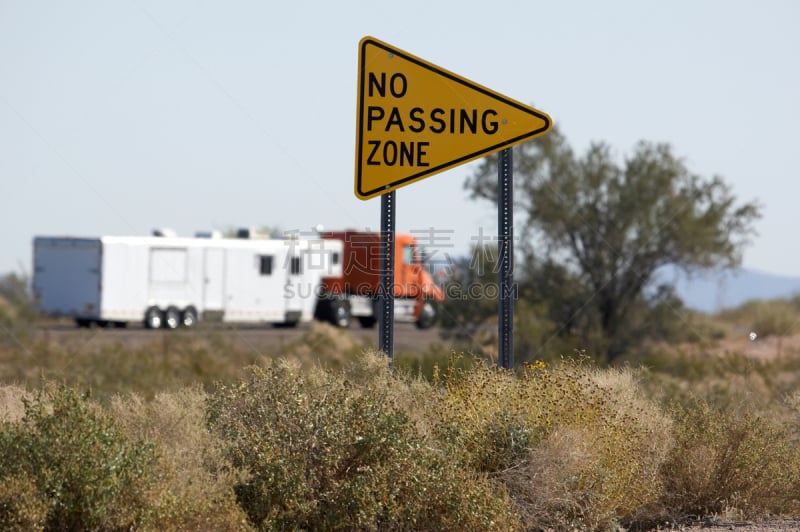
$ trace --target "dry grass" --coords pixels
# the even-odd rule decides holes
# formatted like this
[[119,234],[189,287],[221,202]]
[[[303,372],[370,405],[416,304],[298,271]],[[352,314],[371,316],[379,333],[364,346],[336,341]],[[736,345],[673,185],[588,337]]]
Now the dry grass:
[[241,530],[248,529],[246,515],[235,503],[233,488],[243,476],[225,466],[224,449],[222,442],[211,434],[206,428],[206,409],[208,397],[202,390],[186,388],[177,392],[159,393],[152,401],[145,401],[139,396],[114,397],[110,407],[111,415],[130,438],[155,442],[160,460],[158,488],[152,491],[152,503],[160,525],[183,530]]
[[20,386],[12,385],[0,386],[0,423],[5,422],[17,422],[23,418],[25,410],[24,407],[24,400],[32,400],[32,394]]
[[[153,449],[125,463],[140,466],[142,474],[130,496],[119,483],[120,497],[107,504],[108,523],[134,522],[140,529],[193,530],[240,530],[282,527],[379,529],[392,522],[400,529],[584,529],[645,528],[708,515],[750,519],[769,514],[800,514],[800,338],[777,334],[790,329],[778,323],[776,332],[750,342],[737,320],[725,337],[698,344],[662,347],[641,358],[643,368],[601,368],[581,356],[550,364],[532,363],[512,374],[477,358],[443,355],[441,346],[392,374],[383,358],[367,352],[349,333],[318,323],[298,339],[273,346],[274,350],[241,348],[220,333],[158,335],[145,345],[93,345],[88,335],[82,348],[24,336],[24,327],[14,331],[23,342],[0,342],[0,443],[7,449],[2,459],[24,464],[25,437],[42,448],[72,437],[68,428],[82,425],[98,438],[94,448]],[[0,524],[4,529],[35,530],[46,526],[53,509],[37,468],[0,469]],[[66,422],[53,423],[46,403],[33,420],[26,407],[55,380],[72,392],[53,398],[72,405]],[[107,470],[101,460],[94,469],[65,472],[91,475]],[[752,324],[746,312],[735,319]]]
[[472,369],[445,373],[443,378],[444,394],[430,414],[439,418],[438,437],[452,445],[472,469],[489,473],[505,485],[526,526],[534,529],[572,527],[599,529],[610,527],[621,518],[658,499],[660,492],[659,468],[671,443],[670,420],[657,406],[641,398],[636,376],[631,370],[601,370],[582,360],[568,360],[553,367],[533,363],[520,377],[482,364]]
[[159,393],[179,390],[198,385],[207,391],[212,390],[217,381],[232,382],[243,377],[245,367],[264,362],[276,357],[296,360],[305,367],[320,365],[337,369],[366,348],[350,334],[323,323],[314,323],[311,328],[293,340],[271,344],[254,344],[237,337],[240,333],[216,329],[161,331],[139,335],[130,344],[97,339],[104,331],[89,330],[71,331],[68,340],[57,334],[34,334],[32,326],[13,331],[0,329],[0,383],[15,384],[34,389],[43,381],[63,382],[92,392],[94,397],[106,401],[117,394],[135,393],[149,400]]

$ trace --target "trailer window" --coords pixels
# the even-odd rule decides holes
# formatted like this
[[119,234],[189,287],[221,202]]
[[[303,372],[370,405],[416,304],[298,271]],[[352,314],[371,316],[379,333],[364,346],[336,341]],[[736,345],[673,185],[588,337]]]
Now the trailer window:
[[260,255],[259,258],[259,269],[260,275],[264,276],[268,276],[272,275],[273,265],[273,256],[269,255]]
[[300,275],[302,272],[302,263],[300,257],[291,257],[290,266],[290,275]]

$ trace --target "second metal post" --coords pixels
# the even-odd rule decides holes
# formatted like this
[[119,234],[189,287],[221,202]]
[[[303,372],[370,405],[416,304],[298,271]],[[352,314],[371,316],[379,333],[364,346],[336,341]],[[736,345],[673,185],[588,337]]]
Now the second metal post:
[[514,369],[513,337],[514,303],[513,270],[514,264],[513,241],[513,162],[512,149],[508,148],[500,152],[498,156],[498,274],[499,293],[498,316],[498,366],[508,369]]

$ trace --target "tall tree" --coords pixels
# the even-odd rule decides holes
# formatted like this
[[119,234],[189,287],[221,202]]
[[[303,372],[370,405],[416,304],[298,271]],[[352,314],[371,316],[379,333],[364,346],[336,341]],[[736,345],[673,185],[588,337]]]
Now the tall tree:
[[[734,267],[741,262],[741,250],[753,233],[753,224],[760,216],[760,206],[755,202],[738,203],[729,186],[718,176],[705,179],[689,171],[684,161],[674,155],[669,145],[640,142],[621,164],[613,157],[610,147],[603,143],[592,144],[583,157],[576,157],[563,135],[555,127],[549,134],[514,149],[515,201],[524,216],[523,237],[529,252],[543,260],[560,264],[579,278],[589,293],[586,305],[594,311],[606,340],[606,357],[609,362],[624,351],[624,322],[628,313],[654,279],[654,273],[663,266],[671,265],[690,273],[701,269]],[[497,158],[485,159],[464,185],[474,197],[497,201]]]

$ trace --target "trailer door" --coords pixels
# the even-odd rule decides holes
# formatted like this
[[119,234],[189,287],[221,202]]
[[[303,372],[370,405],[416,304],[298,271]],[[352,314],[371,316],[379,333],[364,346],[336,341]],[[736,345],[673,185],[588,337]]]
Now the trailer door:
[[101,309],[101,242],[96,239],[50,238],[42,237],[34,240],[34,271],[33,288],[36,306],[39,310],[55,316],[68,316],[82,318],[99,318]]
[[306,262],[307,254],[296,243],[292,243],[286,255],[286,284],[283,293],[286,306],[286,316],[291,321],[300,321],[302,318],[304,293],[306,298],[309,296],[305,293],[310,289],[305,282]]
[[204,310],[219,311],[223,310],[224,302],[224,267],[225,251],[221,248],[206,248],[204,260],[204,275],[203,294]]
[[287,266],[286,287],[284,291],[287,315],[296,315],[298,320],[303,309],[303,293],[308,290],[308,286],[303,286],[304,274],[306,267],[305,261],[306,253],[298,249],[297,246],[293,246],[287,256]]

